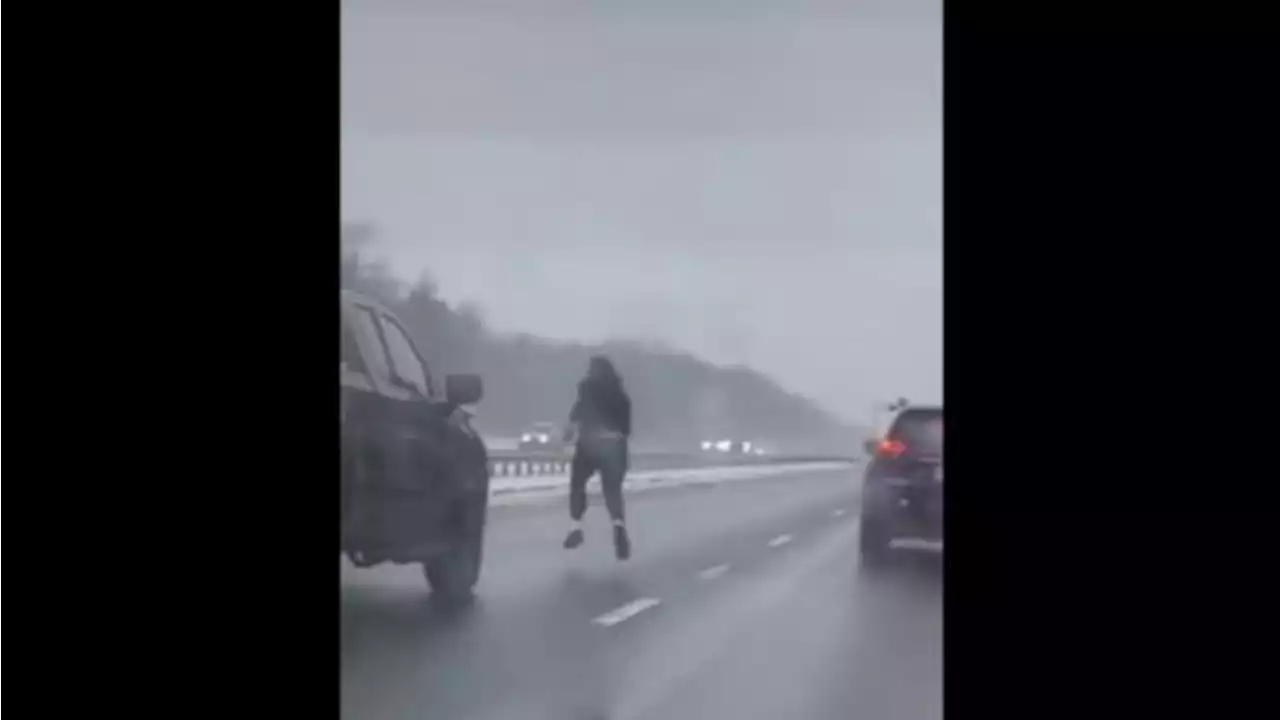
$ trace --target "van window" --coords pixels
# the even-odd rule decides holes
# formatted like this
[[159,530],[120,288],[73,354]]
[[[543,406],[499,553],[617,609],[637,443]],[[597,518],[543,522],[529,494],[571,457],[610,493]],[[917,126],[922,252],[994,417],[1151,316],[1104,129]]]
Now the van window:
[[425,397],[433,394],[425,364],[417,353],[412,343],[401,326],[389,317],[384,316],[382,326],[392,365],[392,369],[400,379],[414,386]]
[[388,386],[391,382],[391,371],[384,344],[378,329],[378,325],[374,311],[368,308],[361,307],[354,314],[354,332],[361,338],[362,346],[368,349],[371,355],[365,368],[366,372],[374,377],[380,383]]
[[340,359],[341,367],[348,371],[368,374],[352,329],[344,319],[340,318],[341,347],[340,352]]

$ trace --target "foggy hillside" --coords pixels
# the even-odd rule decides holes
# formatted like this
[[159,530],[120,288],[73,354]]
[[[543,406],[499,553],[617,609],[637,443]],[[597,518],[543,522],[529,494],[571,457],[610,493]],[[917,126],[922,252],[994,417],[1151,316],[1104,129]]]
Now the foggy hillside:
[[485,381],[485,397],[478,407],[477,425],[488,435],[511,436],[536,421],[564,421],[574,398],[575,388],[592,354],[605,353],[615,362],[633,399],[634,448],[693,449],[703,439],[735,438],[752,440],[781,451],[852,451],[862,434],[840,423],[812,401],[789,392],[759,372],[745,367],[719,367],[684,353],[627,342],[612,342],[596,345],[556,342],[525,335],[503,336],[488,330],[478,310],[464,304],[456,308],[440,298],[429,278],[409,286],[397,280],[384,265],[361,257],[359,242],[348,242],[343,252],[342,285],[375,298],[399,314],[438,379],[448,372],[479,372]]

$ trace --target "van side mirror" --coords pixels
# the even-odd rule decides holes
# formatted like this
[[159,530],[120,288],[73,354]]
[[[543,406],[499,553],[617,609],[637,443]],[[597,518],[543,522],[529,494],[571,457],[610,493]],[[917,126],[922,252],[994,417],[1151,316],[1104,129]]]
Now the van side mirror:
[[483,385],[481,377],[475,374],[448,374],[445,379],[445,389],[446,401],[452,405],[468,405],[477,403],[483,398]]

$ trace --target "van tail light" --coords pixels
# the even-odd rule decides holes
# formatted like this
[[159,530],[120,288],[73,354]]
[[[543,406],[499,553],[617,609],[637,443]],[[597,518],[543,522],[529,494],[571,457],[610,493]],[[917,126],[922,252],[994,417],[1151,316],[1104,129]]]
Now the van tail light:
[[906,448],[905,444],[897,440],[883,440],[878,447],[877,454],[881,457],[890,458],[890,459],[899,457],[905,452]]

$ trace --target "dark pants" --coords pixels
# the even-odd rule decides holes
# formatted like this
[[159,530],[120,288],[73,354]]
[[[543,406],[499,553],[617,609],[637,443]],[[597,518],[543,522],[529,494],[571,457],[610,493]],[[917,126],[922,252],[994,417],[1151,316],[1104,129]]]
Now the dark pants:
[[624,520],[625,514],[622,487],[625,474],[628,467],[628,448],[626,439],[619,437],[586,437],[579,440],[576,446],[571,468],[569,501],[571,518],[579,521],[585,513],[588,503],[585,485],[594,473],[599,472],[606,506],[611,518],[616,521]]

